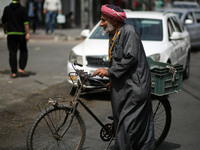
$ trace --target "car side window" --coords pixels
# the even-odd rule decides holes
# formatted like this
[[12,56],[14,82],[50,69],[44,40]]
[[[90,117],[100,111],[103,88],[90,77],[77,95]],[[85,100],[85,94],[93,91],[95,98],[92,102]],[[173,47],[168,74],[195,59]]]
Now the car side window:
[[171,36],[174,31],[174,30],[171,20],[168,18],[167,22],[168,32],[169,37],[171,37]]
[[184,23],[187,24],[194,24],[194,18],[192,14],[192,12],[191,12],[187,14],[184,20]]
[[200,23],[200,12],[194,12],[194,13],[197,23]]
[[179,32],[183,32],[183,28],[180,23],[176,17],[171,17],[172,20],[175,28],[175,31]]
[[126,23],[134,26],[136,30],[136,31],[140,37],[142,41],[143,40],[147,40],[158,41],[162,41],[163,37],[163,29],[162,20],[156,19],[150,19],[142,18],[144,19],[140,18],[141,19],[137,18],[128,18],[127,20],[126,18]]

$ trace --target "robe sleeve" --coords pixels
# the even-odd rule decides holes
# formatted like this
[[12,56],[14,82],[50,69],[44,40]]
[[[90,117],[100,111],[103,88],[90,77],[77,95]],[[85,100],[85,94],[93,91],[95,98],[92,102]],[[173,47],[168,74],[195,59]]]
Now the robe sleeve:
[[139,50],[140,46],[140,42],[138,37],[134,30],[132,30],[134,29],[126,31],[124,34],[121,35],[120,39],[122,40],[123,46],[120,47],[122,48],[118,50],[123,51],[123,56],[121,60],[119,61],[117,61],[108,69],[109,75],[113,75],[118,78],[119,78],[125,74],[129,69],[133,69],[133,68],[137,63],[138,59],[137,58],[137,54]]

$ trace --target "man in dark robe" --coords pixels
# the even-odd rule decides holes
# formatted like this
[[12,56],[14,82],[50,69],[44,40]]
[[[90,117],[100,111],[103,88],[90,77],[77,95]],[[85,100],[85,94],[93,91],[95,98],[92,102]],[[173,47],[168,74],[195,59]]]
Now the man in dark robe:
[[100,68],[94,72],[94,75],[98,75],[102,77],[109,77],[110,81],[111,102],[112,106],[114,122],[115,138],[115,144],[112,149],[117,150],[152,150],[154,147],[154,130],[153,121],[152,106],[150,98],[150,93],[151,81],[150,72],[148,64],[142,43],[133,26],[129,25],[124,22],[126,18],[126,13],[122,9],[117,6],[111,5],[103,5],[100,12],[102,12],[100,26],[103,27],[104,34],[109,34],[110,39],[109,42],[109,50],[108,54],[109,58],[109,65],[108,69]]

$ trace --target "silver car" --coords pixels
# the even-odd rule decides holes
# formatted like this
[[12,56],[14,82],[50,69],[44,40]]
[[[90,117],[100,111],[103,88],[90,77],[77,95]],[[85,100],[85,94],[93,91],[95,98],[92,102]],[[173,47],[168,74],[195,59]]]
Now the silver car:
[[173,13],[177,15],[178,15],[178,16],[180,20],[186,28],[190,35],[191,45],[192,48],[196,47],[200,47],[200,9],[185,9],[171,8],[173,9],[169,9],[165,10],[165,13]]
[[199,8],[199,4],[197,2],[185,1],[174,1],[172,5],[172,7],[177,8],[194,8],[192,9],[196,8]]

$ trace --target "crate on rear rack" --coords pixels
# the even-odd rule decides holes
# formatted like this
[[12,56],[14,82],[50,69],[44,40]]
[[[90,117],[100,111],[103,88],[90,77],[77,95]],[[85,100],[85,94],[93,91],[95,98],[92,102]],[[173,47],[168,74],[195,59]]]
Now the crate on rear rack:
[[183,71],[183,66],[178,64],[177,65],[173,65],[165,63],[153,61],[151,58],[147,57],[148,62],[149,64],[151,75],[151,82],[152,80],[151,89],[151,93],[155,95],[160,96],[166,95],[178,92],[182,89]]

